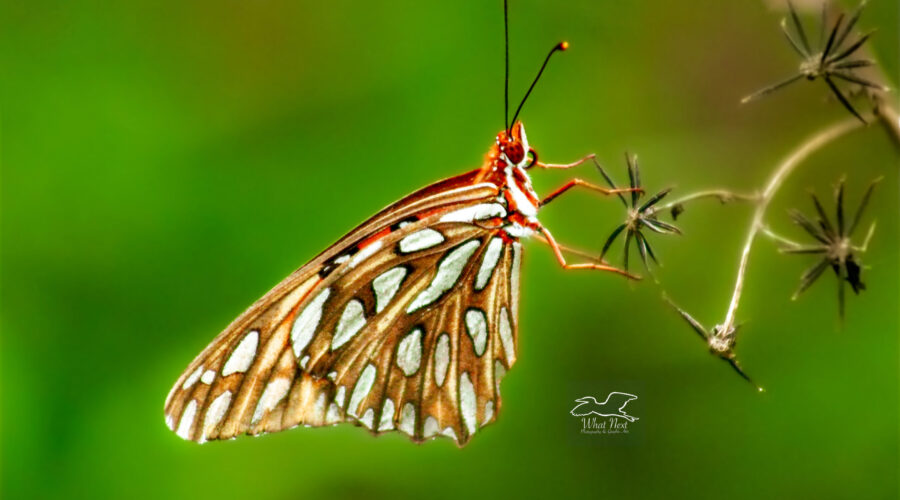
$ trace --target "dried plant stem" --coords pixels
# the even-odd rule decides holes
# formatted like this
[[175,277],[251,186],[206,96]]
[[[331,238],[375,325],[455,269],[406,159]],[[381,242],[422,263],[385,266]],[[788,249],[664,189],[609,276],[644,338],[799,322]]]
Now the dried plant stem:
[[885,93],[881,93],[875,97],[874,114],[881,122],[896,146],[900,147],[900,116],[895,108],[888,103]]
[[723,323],[719,329],[720,332],[733,332],[735,327],[735,316],[741,297],[751,249],[758,233],[764,229],[763,220],[770,201],[781,186],[788,175],[801,163],[811,155],[826,145],[846,134],[862,127],[862,123],[856,118],[851,118],[834,124],[818,132],[803,143],[784,160],[776,169],[758,200],[742,252],[733,294]]
[[883,86],[885,90],[881,89],[869,89],[868,94],[873,106],[873,111],[874,115],[882,125],[895,145],[900,149],[900,115],[897,110],[897,100],[893,93],[887,90],[887,78],[882,67],[878,65],[871,68],[872,73],[870,77],[874,79],[878,84]]
[[682,205],[689,202],[706,198],[716,198],[722,203],[727,203],[733,201],[756,201],[761,197],[757,194],[748,195],[735,193],[722,189],[712,189],[689,194],[666,204],[654,207],[653,212],[663,212],[669,210],[678,205]]
[[789,247],[796,248],[803,247],[801,244],[772,231],[768,226],[762,226],[759,230],[762,234],[768,237],[774,241],[781,243]]

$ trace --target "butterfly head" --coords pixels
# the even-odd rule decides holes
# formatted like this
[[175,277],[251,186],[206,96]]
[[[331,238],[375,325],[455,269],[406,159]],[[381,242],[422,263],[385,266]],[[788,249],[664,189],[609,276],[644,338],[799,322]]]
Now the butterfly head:
[[529,146],[524,126],[520,120],[511,127],[509,135],[505,129],[497,135],[497,157],[508,165],[529,169],[537,160],[537,154]]

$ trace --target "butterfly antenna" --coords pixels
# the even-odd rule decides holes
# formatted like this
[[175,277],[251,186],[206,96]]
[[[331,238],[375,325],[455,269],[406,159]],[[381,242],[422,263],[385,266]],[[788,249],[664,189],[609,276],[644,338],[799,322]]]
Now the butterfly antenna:
[[509,45],[508,22],[508,0],[504,0],[504,22],[505,44],[505,72],[504,95],[504,119],[505,129],[509,136],[510,131],[508,111],[509,105],[509,55]]
[[518,116],[521,110],[533,89],[540,78],[550,59],[556,51],[565,51],[569,46],[568,42],[564,41],[554,46],[548,54],[535,78],[518,107],[513,118],[512,123],[515,123]]

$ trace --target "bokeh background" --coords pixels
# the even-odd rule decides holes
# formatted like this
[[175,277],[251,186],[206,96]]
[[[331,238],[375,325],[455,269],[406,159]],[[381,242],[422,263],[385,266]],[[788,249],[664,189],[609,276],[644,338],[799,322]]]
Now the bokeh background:
[[[740,320],[739,355],[747,371],[768,390],[761,395],[718,361],[660,298],[662,289],[709,326],[723,320],[750,211],[747,206],[698,202],[679,219],[683,237],[650,237],[665,266],[657,271],[660,283],[629,284],[609,274],[563,273],[543,244],[530,242],[524,267],[519,362],[503,383],[503,416],[462,450],[443,440],[416,447],[398,434],[375,438],[349,425],[201,445],[180,441],[163,423],[163,398],[182,369],[228,322],[273,285],[373,212],[429,182],[476,167],[502,125],[502,2],[229,1],[3,2],[0,10],[2,137],[2,496],[6,498],[437,498],[531,496],[794,498],[892,498],[898,496],[898,299],[898,151],[878,125],[842,138],[806,162],[785,184],[769,211],[768,223],[788,237],[805,238],[785,215],[790,206],[812,212],[807,188],[829,197],[832,184],[846,173],[851,206],[871,178],[883,176],[865,221],[879,220],[863,274],[869,290],[849,298],[846,325],[838,329],[834,277],[828,274],[797,302],[788,300],[810,258],[780,255],[767,239],[754,248]],[[566,162],[594,151],[619,181],[626,179],[622,152],[638,152],[648,190],[674,186],[676,195],[715,186],[753,193],[786,154],[814,131],[846,116],[820,82],[798,84],[753,105],[738,105],[740,97],[795,70],[797,61],[777,28],[782,12],[763,2],[624,2],[513,0],[511,13],[512,99],[521,97],[548,48],[566,38],[572,49],[554,59],[523,113],[530,139],[544,160]],[[624,212],[619,202],[578,192],[543,210],[541,219],[563,242],[596,252]],[[573,432],[572,399],[627,388],[636,392],[635,422],[627,439],[588,438]],[[898,4],[893,0],[871,0],[859,29],[880,28],[870,47],[898,85]],[[536,172],[533,177],[540,193],[565,181],[568,172]]]

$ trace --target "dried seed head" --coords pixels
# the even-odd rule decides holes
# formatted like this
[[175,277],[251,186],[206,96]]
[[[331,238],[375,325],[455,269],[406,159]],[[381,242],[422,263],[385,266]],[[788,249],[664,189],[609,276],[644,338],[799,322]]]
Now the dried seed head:
[[827,18],[826,7],[823,3],[821,26],[820,46],[817,50],[812,49],[804,28],[793,5],[788,1],[788,7],[794,30],[788,27],[787,19],[782,19],[781,26],[783,33],[794,50],[801,58],[798,72],[792,77],[762,89],[742,99],[742,104],[757,99],[803,78],[812,81],[821,78],[841,104],[852,114],[865,123],[862,117],[851,104],[846,96],[847,92],[840,89],[834,81],[838,80],[872,90],[885,92],[890,90],[883,85],[866,79],[855,73],[855,69],[875,65],[873,61],[851,58],[867,41],[873,32],[860,36],[856,41],[845,44],[865,5],[863,0],[845,25],[842,25],[844,14],[839,15],[826,38]]
[[[608,237],[603,246],[601,253],[601,260],[621,233],[625,232],[624,262],[623,266],[626,271],[628,267],[630,245],[633,239],[646,271],[650,272],[649,261],[658,262],[643,229],[646,228],[653,232],[665,234],[680,234],[681,232],[676,226],[660,220],[655,207],[661,200],[667,196],[671,189],[666,189],[655,194],[639,205],[644,193],[641,189],[640,171],[637,157],[626,153],[625,155],[629,180],[629,185],[632,189],[630,201],[620,194],[619,197],[626,209],[624,221],[615,228]],[[597,163],[598,170],[612,189],[618,189],[612,179],[601,166]],[[672,209],[673,219],[676,212]]]
[[852,220],[846,225],[844,210],[844,181],[840,179],[835,190],[835,221],[830,220],[816,194],[810,193],[817,216],[814,221],[795,209],[789,212],[792,220],[817,242],[809,246],[790,246],[782,248],[783,253],[819,255],[819,260],[801,275],[800,284],[793,296],[794,300],[820,278],[829,267],[833,270],[838,280],[838,302],[839,316],[843,321],[844,311],[844,287],[848,282],[856,295],[866,287],[861,278],[861,267],[859,263],[859,256],[866,251],[869,239],[874,231],[874,223],[862,245],[854,245],[852,238],[879,178],[871,182],[864,194]]

